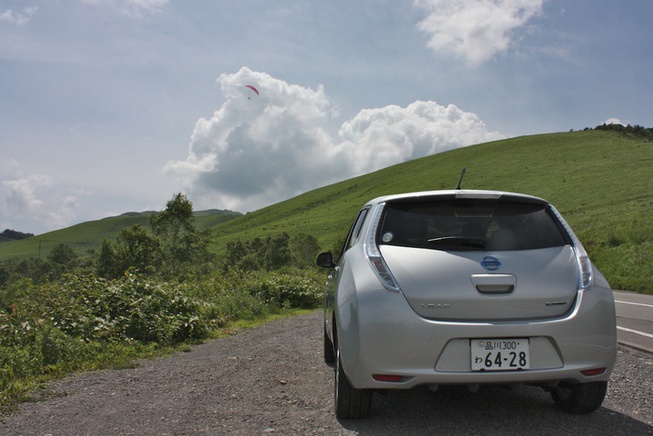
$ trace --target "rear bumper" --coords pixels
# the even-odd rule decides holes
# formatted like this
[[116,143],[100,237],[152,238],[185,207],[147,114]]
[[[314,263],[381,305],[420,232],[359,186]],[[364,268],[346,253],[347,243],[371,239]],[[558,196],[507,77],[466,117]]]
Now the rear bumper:
[[[554,383],[560,381],[583,382],[608,380],[615,363],[617,352],[616,325],[614,302],[610,288],[595,287],[579,294],[575,308],[565,317],[543,321],[485,322],[481,323],[432,321],[419,317],[410,307],[403,296],[380,289],[361,293],[338,309],[339,342],[343,368],[353,386],[360,389],[407,389],[420,385],[461,384]],[[531,367],[527,370],[513,371],[472,371],[469,340],[478,338],[530,338]],[[373,379],[374,374],[402,376],[400,382],[384,382]],[[581,371],[605,367],[605,373],[587,377]]]

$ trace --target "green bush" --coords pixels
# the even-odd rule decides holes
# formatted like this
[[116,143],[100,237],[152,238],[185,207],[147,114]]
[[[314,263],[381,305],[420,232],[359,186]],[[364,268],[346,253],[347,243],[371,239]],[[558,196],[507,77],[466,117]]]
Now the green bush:
[[187,295],[203,302],[201,310],[202,316],[208,322],[212,329],[223,327],[229,323],[239,319],[249,319],[263,314],[266,310],[266,304],[249,293],[246,288],[244,277],[237,273],[226,276],[209,278],[186,286],[185,291]]
[[315,275],[299,270],[291,269],[292,273],[281,271],[274,271],[263,274],[264,273],[252,272],[248,273],[248,279],[247,287],[251,295],[268,304],[283,308],[311,308],[318,307],[322,302],[322,291],[319,279]]
[[48,299],[42,307],[42,313],[36,314],[62,332],[85,341],[138,341],[142,343],[156,342],[162,344],[170,344],[189,339],[194,339],[204,337],[208,329],[199,318],[201,303],[184,295],[179,285],[155,281],[134,275],[129,275],[117,280],[108,280],[87,276],[69,276],[63,282],[45,285],[40,288],[40,294]]
[[315,308],[322,302],[321,278],[312,270],[289,269],[275,272],[243,272],[238,270],[186,283],[168,282],[130,273],[118,279],[105,279],[87,275],[67,275],[59,282],[35,285],[29,279],[13,281],[10,286],[0,289],[0,408],[21,398],[41,380],[77,370],[111,366],[123,366],[142,353],[208,337],[231,322],[241,319],[250,319],[286,308]]

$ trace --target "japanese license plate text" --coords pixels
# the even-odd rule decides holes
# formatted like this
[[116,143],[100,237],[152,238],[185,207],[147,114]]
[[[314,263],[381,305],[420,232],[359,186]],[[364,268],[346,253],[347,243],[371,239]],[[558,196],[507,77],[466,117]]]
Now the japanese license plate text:
[[529,341],[527,338],[498,338],[496,339],[474,339],[470,340],[471,350],[471,367],[473,371],[495,371],[522,370],[530,368]]

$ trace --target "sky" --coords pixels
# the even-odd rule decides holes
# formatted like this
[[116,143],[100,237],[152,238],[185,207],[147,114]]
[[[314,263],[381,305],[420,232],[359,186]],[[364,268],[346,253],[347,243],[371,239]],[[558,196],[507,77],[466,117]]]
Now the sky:
[[0,0],[0,230],[8,229],[37,234],[132,211],[162,210],[175,193],[185,193],[197,210],[226,209],[247,213],[326,185],[412,159],[470,145],[516,136],[576,130],[611,122],[653,127],[653,1],[625,0],[598,3],[594,0],[333,0],[326,2],[289,0]]

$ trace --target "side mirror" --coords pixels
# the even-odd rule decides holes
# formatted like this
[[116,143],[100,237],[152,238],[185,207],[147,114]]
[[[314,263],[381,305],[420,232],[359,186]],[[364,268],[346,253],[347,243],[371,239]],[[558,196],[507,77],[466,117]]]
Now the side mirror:
[[321,267],[328,268],[333,268],[337,265],[333,262],[333,256],[331,252],[323,252],[318,255],[317,260],[317,265]]

